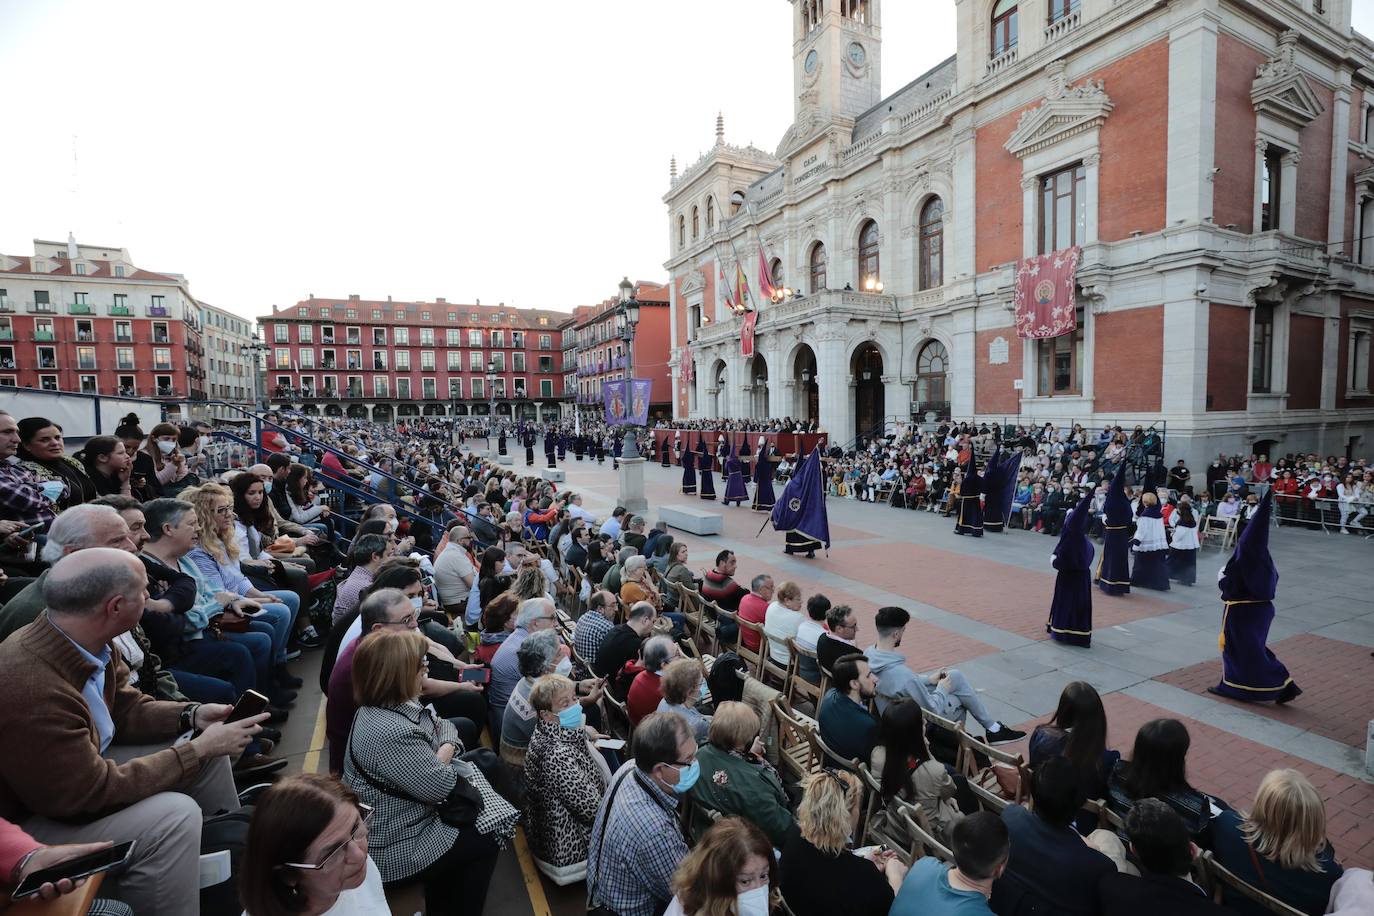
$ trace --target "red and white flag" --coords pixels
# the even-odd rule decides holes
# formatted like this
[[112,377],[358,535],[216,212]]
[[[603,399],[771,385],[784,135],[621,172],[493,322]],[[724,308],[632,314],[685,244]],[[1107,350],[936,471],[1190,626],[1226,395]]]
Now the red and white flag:
[[743,315],[743,326],[741,336],[741,355],[747,357],[752,356],[754,352],[755,327],[758,315],[758,311],[750,310]]
[[1082,251],[1077,246],[1070,248],[1024,259],[1018,263],[1014,291],[1015,318],[1017,335],[1023,339],[1049,339],[1076,331],[1076,271]]
[[774,294],[776,288],[774,287],[764,252],[760,245],[759,250],[759,284],[760,292],[764,299],[770,299]]

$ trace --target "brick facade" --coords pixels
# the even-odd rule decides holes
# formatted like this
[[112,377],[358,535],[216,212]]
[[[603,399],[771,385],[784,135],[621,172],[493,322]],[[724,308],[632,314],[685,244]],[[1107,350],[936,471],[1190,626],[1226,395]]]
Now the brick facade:
[[1094,317],[1095,348],[1096,352],[1094,383],[1097,409],[1104,412],[1156,412],[1160,410],[1160,394],[1164,343],[1162,307],[1156,306],[1102,314]]

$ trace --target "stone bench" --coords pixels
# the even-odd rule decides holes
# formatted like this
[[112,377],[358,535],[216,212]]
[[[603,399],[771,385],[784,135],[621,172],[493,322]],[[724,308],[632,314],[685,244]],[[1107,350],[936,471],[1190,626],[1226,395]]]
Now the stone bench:
[[545,467],[540,470],[540,474],[541,478],[547,481],[555,483],[562,483],[566,479],[564,470],[560,468],[551,468]]
[[498,465],[507,466],[513,466],[513,456],[508,453],[504,455],[497,454],[496,459]]
[[705,511],[694,506],[676,504],[660,506],[659,511],[659,521],[665,522],[668,526],[699,535],[721,534],[723,530],[723,519],[720,513]]

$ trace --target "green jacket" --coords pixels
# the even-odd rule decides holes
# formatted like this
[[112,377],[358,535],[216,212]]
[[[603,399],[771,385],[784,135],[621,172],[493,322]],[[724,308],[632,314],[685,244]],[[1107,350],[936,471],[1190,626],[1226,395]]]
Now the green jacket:
[[789,838],[798,832],[796,820],[790,809],[787,796],[778,773],[769,767],[737,757],[706,743],[699,750],[700,777],[688,794],[698,803],[726,815],[737,815],[749,820],[762,829],[776,848],[782,849]]

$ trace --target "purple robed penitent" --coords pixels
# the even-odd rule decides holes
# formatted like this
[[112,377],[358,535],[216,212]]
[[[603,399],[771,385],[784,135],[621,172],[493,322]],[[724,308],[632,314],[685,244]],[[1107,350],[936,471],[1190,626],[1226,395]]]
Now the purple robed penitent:
[[737,506],[749,498],[747,489],[744,479],[740,460],[732,449],[725,462],[723,472],[725,476],[725,488],[721,502],[726,503],[735,502]]
[[1087,528],[1091,513],[1092,496],[1083,497],[1065,520],[1054,555],[1053,566],[1058,571],[1050,613],[1046,628],[1052,639],[1084,647],[1090,647],[1092,631],[1092,599],[1093,593],[1091,571],[1095,550],[1087,535]]
[[755,467],[753,477],[755,485],[752,508],[758,511],[767,511],[771,512],[776,501],[773,485],[774,465],[769,456],[767,446],[761,442]]
[[1279,577],[1268,547],[1272,494],[1271,488],[1264,493],[1258,510],[1247,525],[1219,578],[1224,611],[1220,648],[1222,652],[1223,672],[1220,683],[1212,689],[1215,693],[1245,701],[1276,701],[1284,704],[1302,693],[1284,666],[1267,646],[1267,639],[1275,614],[1273,602]]
[[1104,540],[1101,557],[1095,576],[1098,587],[1107,594],[1116,595],[1129,593],[1131,577],[1129,560],[1131,507],[1124,490],[1124,478],[1126,463],[1122,462],[1110,482],[1104,503]]
[[1009,455],[1002,455],[999,447],[986,463],[983,478],[984,489],[983,524],[985,531],[1005,532],[1011,513],[1011,505],[1022,457],[1014,451]]
[[697,489],[697,481],[694,468],[694,453],[688,449],[683,451],[681,462],[683,470],[682,493],[690,495],[695,494]]
[[716,497],[712,470],[713,462],[705,443],[705,437],[698,440],[696,459],[699,472],[699,485],[698,494],[701,499],[714,501]]
[[981,501],[984,482],[977,470],[976,458],[970,456],[966,473],[961,481],[957,511],[955,533],[962,535],[967,534],[980,538],[983,534],[983,513]]
[[822,478],[820,450],[816,447],[788,483],[772,511],[771,521],[775,530],[787,532],[786,553],[811,552],[823,545],[829,549],[830,539]]

